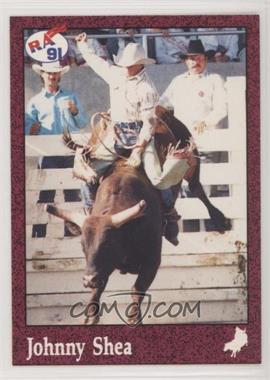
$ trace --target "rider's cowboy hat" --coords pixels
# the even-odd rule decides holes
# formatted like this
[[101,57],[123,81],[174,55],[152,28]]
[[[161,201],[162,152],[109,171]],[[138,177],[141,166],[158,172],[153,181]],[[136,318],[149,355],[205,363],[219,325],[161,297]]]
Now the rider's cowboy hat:
[[57,62],[41,63],[41,65],[37,64],[33,64],[32,67],[32,68],[36,73],[40,75],[42,71],[43,72],[51,72],[53,73],[60,72],[62,75],[68,72],[70,68],[67,64],[66,66],[61,66],[58,60]]
[[195,40],[190,40],[187,50],[188,51],[184,53],[179,56],[183,59],[185,59],[189,56],[196,55],[206,55],[206,53],[203,45],[201,40],[199,39]]
[[116,55],[113,56],[115,64],[122,67],[127,67],[139,64],[146,65],[155,63],[155,60],[147,57],[144,49],[143,46],[138,43],[129,43],[120,54]]

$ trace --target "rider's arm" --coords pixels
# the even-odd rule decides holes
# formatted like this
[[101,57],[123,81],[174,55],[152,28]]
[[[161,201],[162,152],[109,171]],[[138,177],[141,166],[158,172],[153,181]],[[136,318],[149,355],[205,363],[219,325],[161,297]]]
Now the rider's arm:
[[87,42],[82,41],[78,41],[77,44],[78,48],[87,64],[101,77],[108,83],[111,81],[113,73],[111,72],[115,69],[114,65],[95,54],[94,50],[89,47],[87,43]]
[[144,122],[137,141],[137,146],[133,150],[126,164],[136,167],[140,165],[141,161],[141,157],[144,151],[146,146],[151,139],[153,135],[155,130],[154,121],[155,121],[154,114],[155,107],[157,103],[159,97],[157,92],[155,88],[151,86],[151,84],[146,83],[140,85],[140,120]]
[[140,110],[140,119],[142,120],[143,124],[142,128],[140,132],[138,144],[145,142],[145,143],[149,142],[154,133],[154,125],[153,121],[155,109],[159,98],[156,88],[150,83],[146,83],[141,87]]
[[154,108],[152,108],[152,109],[144,113],[143,118],[142,116],[143,125],[140,132],[138,141],[138,145],[144,145],[148,143],[151,139],[154,134],[154,125],[153,121],[154,117]]

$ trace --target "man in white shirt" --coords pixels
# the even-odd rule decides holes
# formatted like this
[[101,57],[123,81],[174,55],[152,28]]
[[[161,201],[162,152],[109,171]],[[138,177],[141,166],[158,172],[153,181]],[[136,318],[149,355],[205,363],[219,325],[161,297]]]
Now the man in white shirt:
[[174,116],[187,126],[190,130],[192,134],[202,133],[207,129],[212,129],[217,127],[219,123],[227,114],[227,97],[222,77],[217,74],[207,72],[207,59],[202,42],[199,40],[191,40],[188,47],[188,52],[183,57],[187,66],[188,71],[174,78],[159,100],[159,104],[165,107],[174,109]]
[[[87,45],[87,37],[85,33],[81,33],[77,38],[78,47],[81,52],[86,63],[100,76],[109,84],[110,94],[110,106],[111,118],[110,131],[116,127],[121,138],[120,145],[115,144],[115,137],[112,133],[108,133],[103,142],[95,152],[95,159],[92,163],[92,167],[96,172],[97,176],[102,175],[105,170],[113,163],[117,156],[116,154],[121,147],[121,140],[123,144],[123,147],[128,146],[132,147],[132,152],[126,164],[136,167],[140,165],[142,159],[145,171],[148,177],[154,186],[161,191],[161,195],[164,205],[167,209],[173,207],[172,198],[170,195],[170,187],[178,183],[184,176],[189,167],[189,164],[186,159],[169,156],[164,163],[162,172],[157,154],[155,150],[153,137],[154,131],[154,125],[151,121],[154,115],[154,110],[159,98],[158,92],[146,72],[144,66],[150,64],[155,63],[154,59],[147,58],[143,47],[137,43],[129,43],[121,53],[114,57],[115,65],[98,57]],[[169,240],[176,244],[176,237],[170,235]],[[174,218],[174,226],[175,228],[176,221]],[[87,186],[91,193],[91,187]],[[134,140],[134,135],[138,136]],[[89,198],[93,200],[91,194]]]

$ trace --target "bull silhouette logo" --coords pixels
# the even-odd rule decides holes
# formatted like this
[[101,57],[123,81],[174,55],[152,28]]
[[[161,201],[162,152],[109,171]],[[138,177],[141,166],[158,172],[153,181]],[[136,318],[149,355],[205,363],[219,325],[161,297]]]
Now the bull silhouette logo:
[[235,335],[233,340],[231,341],[226,343],[223,350],[224,352],[229,351],[231,351],[231,357],[236,358],[237,353],[239,353],[243,347],[248,345],[248,337],[246,331],[246,329],[243,330],[237,327],[235,329]]
[[[119,293],[116,293],[107,297],[113,297],[114,299],[113,303],[114,307],[113,308],[118,316],[122,322],[131,327],[135,327],[141,324],[145,317],[149,317],[148,313],[151,305],[151,295],[146,293],[136,292],[123,292]],[[137,307],[137,303],[135,302],[127,303],[123,298],[126,296],[135,296],[144,297],[143,302],[140,308]],[[140,313],[139,317],[136,313],[136,318],[134,318],[134,310]],[[123,297],[122,300],[121,301],[121,297]]]

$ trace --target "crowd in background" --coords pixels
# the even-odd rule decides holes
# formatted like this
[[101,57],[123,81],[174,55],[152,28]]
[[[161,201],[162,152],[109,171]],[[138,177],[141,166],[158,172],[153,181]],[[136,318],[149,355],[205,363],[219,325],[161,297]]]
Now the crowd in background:
[[[119,54],[129,42],[137,42],[142,43],[142,37],[136,36],[139,34],[161,33],[161,36],[151,36],[147,37],[148,56],[155,59],[158,64],[180,63],[183,62],[182,56],[186,53],[188,45],[190,40],[198,38],[198,35],[184,36],[185,35],[174,35],[178,32],[211,32],[234,31],[241,30],[241,28],[187,28],[151,29],[83,29],[89,36],[94,35],[103,36],[100,38],[89,38],[88,43],[98,56],[104,59],[113,61],[113,56]],[[245,53],[246,47],[244,34],[217,34],[203,35],[199,36],[204,46],[209,62],[245,62]],[[80,29],[69,29],[65,34],[68,40],[69,50],[62,63],[64,65],[75,65],[80,66],[86,64],[76,45],[75,38],[81,31]],[[28,29],[25,33],[25,39],[37,30]],[[25,63],[32,63],[32,61],[25,52]],[[106,34],[115,34],[115,38],[106,38]]]

